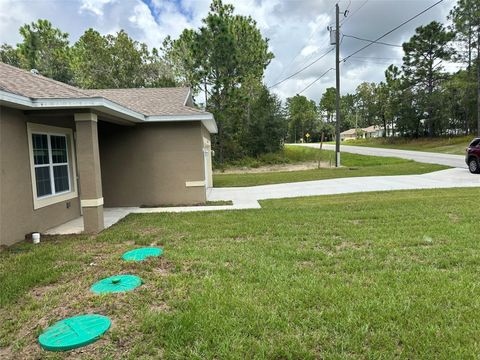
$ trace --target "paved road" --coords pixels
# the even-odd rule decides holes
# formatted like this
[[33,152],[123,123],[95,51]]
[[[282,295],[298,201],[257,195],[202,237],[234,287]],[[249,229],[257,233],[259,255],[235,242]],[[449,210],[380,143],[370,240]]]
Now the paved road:
[[337,194],[379,191],[402,190],[467,187],[480,187],[480,175],[470,174],[467,169],[454,168],[420,175],[379,176],[343,178],[302,182],[245,187],[225,188],[213,188],[208,190],[208,200],[214,201],[223,200],[233,200],[234,206],[245,208],[258,208],[258,200]]
[[[356,154],[367,155],[402,158],[419,162],[444,165],[452,167],[463,168],[467,168],[465,161],[465,157],[462,155],[456,155],[428,152],[381,148],[377,148],[358,146],[345,145],[341,144],[341,152],[355,153]],[[318,148],[320,144],[290,144],[293,145]],[[329,144],[323,144],[323,148],[327,150],[335,150],[335,145]]]

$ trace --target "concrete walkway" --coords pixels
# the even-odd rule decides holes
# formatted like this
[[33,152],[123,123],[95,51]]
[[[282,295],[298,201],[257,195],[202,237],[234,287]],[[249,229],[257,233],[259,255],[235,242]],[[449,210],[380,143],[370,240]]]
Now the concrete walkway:
[[[341,152],[355,153],[355,154],[375,156],[394,157],[417,161],[418,162],[444,165],[452,167],[463,168],[467,169],[468,168],[465,162],[465,157],[462,155],[455,155],[429,152],[405,150],[367,147],[346,145],[342,142],[341,147]],[[302,146],[306,147],[319,148],[319,144],[313,144],[310,143],[306,144],[289,144],[291,145]],[[331,144],[323,144],[323,149],[328,150],[335,150],[335,145]]]

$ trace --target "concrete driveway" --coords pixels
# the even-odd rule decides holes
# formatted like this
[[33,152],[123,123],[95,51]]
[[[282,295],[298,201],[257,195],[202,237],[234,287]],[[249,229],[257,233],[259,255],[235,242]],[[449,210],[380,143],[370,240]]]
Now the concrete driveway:
[[260,208],[258,200],[286,198],[308,196],[327,195],[361,192],[400,190],[466,187],[480,187],[480,175],[470,174],[468,170],[459,168],[455,168],[419,175],[383,176],[358,177],[288,183],[248,187],[214,188],[208,190],[208,200],[214,201],[223,200],[232,200],[236,208]]
[[[456,155],[428,152],[404,150],[380,148],[376,148],[359,146],[344,145],[342,142],[341,147],[341,152],[356,153],[354,154],[377,156],[402,158],[419,162],[444,165],[452,167],[463,168],[467,169],[468,168],[465,162],[465,157],[462,155]],[[306,147],[319,148],[319,144],[289,144],[291,145],[302,146]],[[323,144],[323,149],[330,150],[335,150],[335,145],[329,144]]]

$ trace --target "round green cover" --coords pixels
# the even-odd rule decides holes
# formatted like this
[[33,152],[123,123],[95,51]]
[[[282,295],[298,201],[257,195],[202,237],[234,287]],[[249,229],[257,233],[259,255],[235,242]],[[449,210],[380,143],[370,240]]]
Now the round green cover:
[[134,289],[142,284],[142,280],[138,277],[133,275],[118,275],[110,277],[101,280],[91,286],[91,291],[98,294],[111,293],[120,292],[124,292],[129,291]]
[[151,256],[160,256],[163,254],[163,250],[164,249],[151,247],[152,248],[141,248],[129,251],[123,254],[122,258],[125,260],[130,261],[142,261]]
[[46,331],[39,336],[39,343],[44,349],[52,351],[66,351],[84,346],[96,341],[109,329],[111,322],[109,318],[101,315],[90,314],[88,315],[82,315],[69,318],[60,321],[45,330]]

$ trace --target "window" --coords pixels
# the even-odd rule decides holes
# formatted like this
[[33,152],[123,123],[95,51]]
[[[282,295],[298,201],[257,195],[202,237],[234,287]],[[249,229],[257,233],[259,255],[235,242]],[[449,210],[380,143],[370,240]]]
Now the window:
[[28,124],[28,132],[32,166],[32,185],[34,197],[34,209],[76,197],[77,193],[74,185],[75,173],[72,138],[72,131],[69,129],[65,129],[35,124]]
[[470,143],[469,147],[475,147],[480,145],[480,139],[476,139]]
[[56,135],[32,133],[32,138],[34,162],[37,197],[52,195],[70,191],[70,182],[67,144],[67,140],[65,135]]

